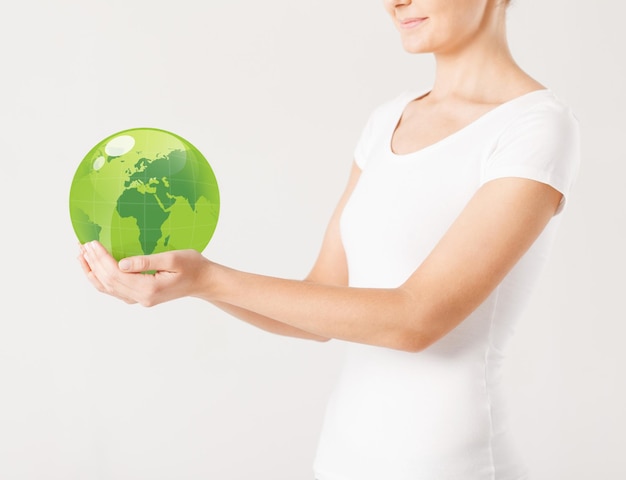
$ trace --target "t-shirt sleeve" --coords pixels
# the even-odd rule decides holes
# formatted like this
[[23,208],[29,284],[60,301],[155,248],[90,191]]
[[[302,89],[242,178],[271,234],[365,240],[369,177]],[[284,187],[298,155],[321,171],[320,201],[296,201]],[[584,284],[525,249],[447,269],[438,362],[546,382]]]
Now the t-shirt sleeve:
[[481,173],[481,185],[496,178],[509,177],[520,177],[535,180],[550,185],[564,195],[554,215],[559,214],[564,208],[578,173],[580,162],[580,140],[579,123],[570,109],[559,103],[538,105],[521,115],[504,129],[493,152],[487,159]]

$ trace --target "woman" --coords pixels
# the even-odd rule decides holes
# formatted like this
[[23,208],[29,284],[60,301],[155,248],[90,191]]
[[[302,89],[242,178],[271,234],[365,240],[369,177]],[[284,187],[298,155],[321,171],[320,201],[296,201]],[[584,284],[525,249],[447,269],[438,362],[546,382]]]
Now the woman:
[[[377,108],[372,114],[357,145],[351,176],[327,229],[317,261],[305,281],[286,280],[237,271],[210,261],[192,250],[123,259],[118,264],[97,241],[82,246],[79,259],[89,280],[97,289],[128,302],[149,306],[185,296],[199,297],[252,324],[278,334],[317,340],[339,339],[349,342],[346,363],[329,404],[315,463],[317,480],[468,480],[525,478],[524,470],[510,448],[501,399],[500,371],[507,340],[545,260],[578,168],[578,125],[572,113],[554,94],[524,72],[511,57],[505,32],[507,2],[500,0],[385,0],[384,4],[400,34],[403,46],[410,53],[433,53],[436,60],[435,82],[427,92],[409,91]],[[159,272],[154,275],[138,274],[150,270]]]

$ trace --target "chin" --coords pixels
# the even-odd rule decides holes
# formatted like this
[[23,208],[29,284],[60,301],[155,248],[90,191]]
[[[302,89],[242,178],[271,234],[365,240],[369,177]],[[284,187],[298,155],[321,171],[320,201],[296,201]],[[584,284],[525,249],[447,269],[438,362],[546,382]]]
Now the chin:
[[412,54],[431,53],[434,51],[432,49],[427,47],[423,42],[419,42],[406,40],[402,42],[403,49],[408,53]]

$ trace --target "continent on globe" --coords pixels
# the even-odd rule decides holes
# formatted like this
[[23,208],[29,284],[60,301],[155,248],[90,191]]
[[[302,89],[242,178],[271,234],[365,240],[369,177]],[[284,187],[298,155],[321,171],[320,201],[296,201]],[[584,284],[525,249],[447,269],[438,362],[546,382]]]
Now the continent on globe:
[[75,233],[81,243],[98,239],[117,260],[129,256],[192,248],[200,252],[204,250],[216,229],[220,205],[219,192],[214,172],[206,159],[191,143],[179,136],[164,130],[149,128],[138,128],[119,132],[106,138],[93,147],[78,166],[70,190],[70,216]]

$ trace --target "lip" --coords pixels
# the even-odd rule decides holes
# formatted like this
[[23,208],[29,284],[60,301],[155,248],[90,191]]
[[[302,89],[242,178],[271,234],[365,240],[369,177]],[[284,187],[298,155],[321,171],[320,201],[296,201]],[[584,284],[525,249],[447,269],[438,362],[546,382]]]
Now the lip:
[[403,19],[398,21],[399,25],[402,29],[410,29],[415,28],[419,26],[426,21],[428,17],[416,17],[414,18],[409,18]]

